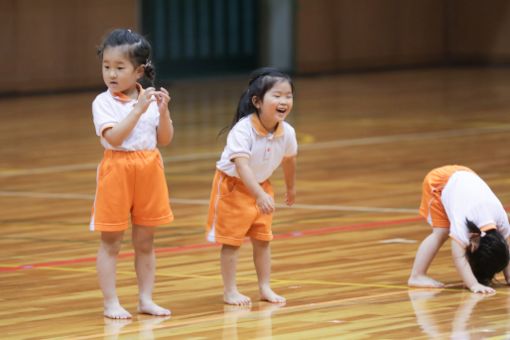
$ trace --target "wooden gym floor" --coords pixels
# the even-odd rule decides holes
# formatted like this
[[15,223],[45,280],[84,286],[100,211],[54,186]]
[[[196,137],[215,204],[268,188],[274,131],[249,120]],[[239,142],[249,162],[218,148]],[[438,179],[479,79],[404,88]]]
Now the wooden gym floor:
[[[295,108],[288,120],[296,127],[300,144],[297,203],[292,209],[279,205],[274,220],[273,265],[273,288],[289,300],[284,307],[258,301],[256,279],[249,242],[242,247],[238,278],[241,290],[255,301],[251,308],[230,307],[222,304],[222,284],[219,272],[219,247],[205,242],[203,229],[214,166],[224,143],[224,137],[217,138],[218,131],[229,122],[245,82],[244,78],[179,82],[170,87],[176,134],[173,144],[163,149],[171,200],[176,219],[172,226],[159,228],[156,239],[158,263],[155,301],[173,310],[170,319],[135,314],[128,322],[102,318],[102,301],[95,274],[95,258],[99,235],[88,231],[89,214],[95,189],[95,170],[103,151],[94,133],[89,106],[97,92],[0,99],[0,333],[4,339],[150,339],[155,338],[231,339],[268,338],[283,339],[315,338],[376,339],[479,338],[510,339],[510,288],[505,286],[501,275],[495,296],[477,296],[462,288],[452,263],[447,242],[432,265],[430,275],[448,284],[443,290],[407,289],[406,282],[418,244],[429,232],[429,228],[417,215],[422,177],[432,168],[447,164],[464,164],[474,169],[487,181],[505,205],[510,208],[510,68],[460,69],[428,69],[301,78],[296,78]],[[118,292],[124,306],[134,314],[136,310],[137,290],[130,236],[127,232],[118,268]],[[279,170],[273,177],[278,203],[283,203],[283,176]]]

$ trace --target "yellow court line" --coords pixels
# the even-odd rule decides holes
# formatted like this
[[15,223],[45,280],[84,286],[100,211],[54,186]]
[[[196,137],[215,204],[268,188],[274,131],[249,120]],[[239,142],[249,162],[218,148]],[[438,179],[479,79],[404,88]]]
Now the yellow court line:
[[4,264],[3,264],[0,264],[0,267],[15,268],[17,268],[21,266],[21,265]]

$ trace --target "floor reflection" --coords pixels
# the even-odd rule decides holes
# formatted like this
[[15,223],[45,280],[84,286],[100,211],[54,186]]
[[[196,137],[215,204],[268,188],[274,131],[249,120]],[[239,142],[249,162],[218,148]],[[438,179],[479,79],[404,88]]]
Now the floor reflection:
[[232,340],[243,339],[247,338],[245,333],[244,337],[242,331],[238,331],[238,325],[248,321],[250,328],[255,327],[255,330],[250,329],[250,337],[257,338],[263,338],[268,339],[272,337],[272,314],[277,310],[283,307],[285,304],[273,304],[264,302],[260,302],[257,306],[238,306],[224,305],[224,321],[222,338]]
[[153,335],[153,330],[164,323],[164,321],[168,320],[172,317],[169,316],[165,317],[158,317],[147,315],[139,315],[135,321],[131,319],[116,319],[104,318],[104,340],[117,340],[123,333],[136,334],[136,332],[131,329],[128,331],[123,331],[124,327],[133,323],[134,326],[138,324],[138,334],[136,337],[137,339],[152,340],[157,338]]
[[506,340],[510,335],[510,326],[490,319],[491,315],[510,314],[510,297],[506,291],[490,295],[476,294],[466,291],[459,294],[439,289],[408,290],[409,298],[415,313],[417,322],[421,328],[431,339],[446,338],[460,340],[490,338],[503,335]]

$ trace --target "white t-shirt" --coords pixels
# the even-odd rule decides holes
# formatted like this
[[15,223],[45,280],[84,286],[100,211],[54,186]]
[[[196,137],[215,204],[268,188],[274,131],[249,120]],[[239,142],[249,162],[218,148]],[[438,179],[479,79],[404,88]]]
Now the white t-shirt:
[[441,199],[450,222],[450,236],[465,247],[469,246],[469,232],[466,225],[466,219],[470,220],[479,228],[488,224],[495,224],[499,232],[507,239],[510,234],[510,227],[507,214],[499,200],[489,187],[479,176],[474,173],[466,171],[456,171],[449,179],[441,194]]
[[122,95],[113,94],[107,90],[96,97],[92,105],[93,119],[95,127],[96,133],[101,139],[101,143],[105,149],[125,151],[154,150],[157,145],[157,133],[156,129],[159,124],[159,111],[156,103],[152,102],[149,106],[146,112],[142,114],[136,125],[129,135],[120,146],[116,147],[111,145],[103,138],[102,134],[106,128],[112,127],[124,119],[131,111],[138,101]]
[[280,165],[283,158],[297,155],[297,141],[294,128],[289,124],[285,122],[279,124],[276,130],[272,134],[265,130],[256,114],[251,114],[237,122],[228,135],[226,145],[220,159],[216,165],[219,170],[233,177],[239,177],[233,159],[240,157],[248,158],[250,167],[255,175],[257,182],[261,183],[268,179],[276,168]]

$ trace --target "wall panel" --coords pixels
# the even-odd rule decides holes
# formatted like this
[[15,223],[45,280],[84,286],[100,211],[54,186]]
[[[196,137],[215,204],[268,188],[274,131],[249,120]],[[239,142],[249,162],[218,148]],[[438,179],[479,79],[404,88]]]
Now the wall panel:
[[[101,86],[102,82],[99,63],[95,53],[96,48],[104,34],[115,27],[130,27],[136,29],[137,20],[137,0],[111,0],[107,1],[97,0],[48,0],[42,1],[18,0],[16,1],[2,1],[1,16],[8,19],[2,22],[3,29],[0,33],[2,41],[13,41],[6,53],[2,53],[2,65],[8,64],[9,80],[0,82],[0,92],[15,92],[19,93],[43,91],[61,91]],[[0,71],[5,72],[5,66],[1,66]]]
[[449,41],[448,48],[449,59],[454,62],[459,62],[510,63],[510,1],[506,0],[486,0],[482,1],[470,0],[449,0],[449,6],[448,10],[449,18],[448,37]]

